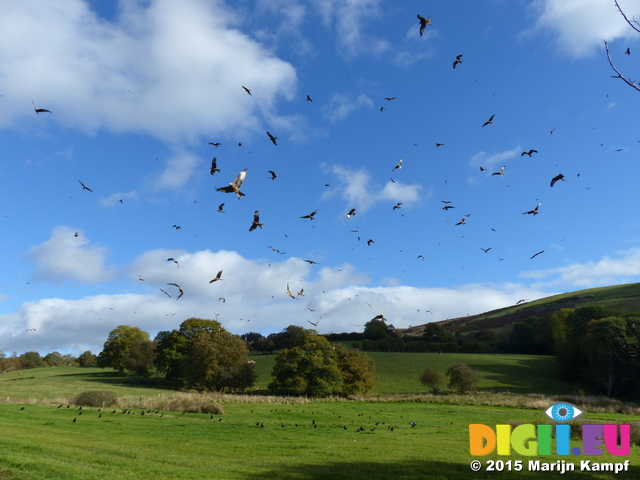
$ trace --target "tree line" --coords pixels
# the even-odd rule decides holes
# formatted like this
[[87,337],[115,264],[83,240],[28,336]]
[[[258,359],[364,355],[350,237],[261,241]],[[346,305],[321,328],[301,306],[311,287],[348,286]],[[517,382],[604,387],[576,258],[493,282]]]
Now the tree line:
[[8,358],[5,353],[0,351],[0,371],[4,373],[15,370],[24,370],[33,368],[67,366],[97,366],[97,357],[88,350],[76,358],[73,354],[62,354],[56,351],[46,354],[43,358],[39,353],[34,351],[26,352],[20,355],[14,351]]
[[[249,347],[255,334],[235,335],[225,330],[219,321],[191,318],[182,322],[178,329],[159,332],[152,341],[149,334],[136,327],[122,325],[111,331],[97,359],[98,367],[112,368],[122,374],[129,373],[142,377],[160,378],[174,387],[201,391],[242,392],[253,387],[258,379],[254,370],[255,362],[249,359]],[[272,373],[272,382],[267,386],[273,393],[319,397],[333,394],[346,395],[369,392],[373,387],[374,363],[369,357],[354,349],[350,350],[340,345],[333,345],[315,331],[291,325],[277,335],[279,350]]]

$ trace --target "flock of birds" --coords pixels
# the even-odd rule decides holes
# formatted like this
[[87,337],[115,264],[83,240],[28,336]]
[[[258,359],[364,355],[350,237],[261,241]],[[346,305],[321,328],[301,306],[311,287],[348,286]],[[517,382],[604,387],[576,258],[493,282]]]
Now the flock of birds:
[[[215,188],[217,192],[235,194],[239,200],[246,196],[241,189],[247,177],[248,168],[243,168],[237,175],[234,180],[223,186]],[[161,292],[169,297],[178,300],[184,296],[185,290],[177,283],[168,281],[167,286],[174,287],[177,291],[172,294],[160,287]],[[265,227],[260,218],[260,211],[255,209],[251,223],[247,221],[249,233]],[[432,24],[430,16],[426,18],[418,14],[419,33],[422,37],[427,27]],[[214,156],[208,171],[211,176],[219,175],[222,171],[218,164],[218,158]],[[289,298],[297,299],[305,294],[302,288],[296,295],[291,291],[288,282],[284,292]],[[521,214],[534,217],[540,214],[541,201],[535,207]],[[550,187],[554,187],[558,181],[566,182],[565,177],[561,172],[550,179]],[[274,146],[278,146],[279,137],[266,130],[267,138]],[[312,223],[315,219],[318,209],[299,217]],[[454,70],[463,63],[463,53],[455,56],[452,66]],[[455,226],[466,226],[471,213],[463,214]],[[483,128],[493,126],[497,115],[493,114],[480,126]],[[452,201],[442,200],[443,205],[442,210],[446,211],[457,208]],[[37,115],[47,113],[52,114],[51,110],[44,108],[40,108],[32,101],[34,110]],[[403,161],[401,157],[391,169],[392,173],[397,172],[403,168]],[[498,171],[492,172],[491,176],[504,177],[506,165],[502,165]],[[520,157],[527,156],[531,158],[534,154],[538,154],[538,150],[534,149],[521,152]],[[208,282],[212,284],[222,280],[222,269]],[[357,208],[350,208],[345,217],[351,219],[357,215]],[[273,170],[267,170],[273,182],[281,176]],[[252,89],[244,85],[240,86],[248,95],[253,97]],[[92,192],[94,191],[78,179],[83,191]],[[403,202],[397,202],[391,209],[395,211],[402,208]],[[224,209],[225,203],[220,203],[217,209],[218,213],[226,213]],[[168,258],[167,262],[173,262],[178,269],[181,264],[174,258]],[[388,103],[397,100],[395,96],[383,97]],[[221,146],[223,142],[208,142],[216,149]],[[272,246],[268,246],[273,251],[282,255],[286,253]],[[545,252],[540,250],[528,258],[532,259]],[[374,244],[376,240],[369,238],[366,242],[367,246]],[[480,248],[486,255],[493,247]],[[306,102],[314,102],[310,95],[306,95]],[[434,147],[438,148],[443,147],[444,143],[437,142]],[[174,224],[172,228],[180,231],[181,225]],[[380,318],[386,321],[385,317],[381,314],[373,318]],[[425,261],[425,256],[421,254],[416,257]],[[310,260],[304,260],[312,265],[318,263]],[[553,135],[555,131],[555,126],[548,134]],[[480,165],[480,171],[485,172],[486,168]],[[308,322],[316,327],[319,322]],[[631,54],[628,48],[625,54]],[[391,183],[396,181],[391,177]],[[218,299],[224,302],[224,297]],[[143,282],[142,274],[139,278]],[[242,142],[237,144],[242,147]],[[351,230],[357,233],[359,230]],[[380,110],[385,111],[383,106]]]
[[[290,428],[306,428],[316,429],[320,428],[333,429],[356,432],[374,432],[378,430],[385,430],[392,432],[402,429],[403,424],[409,430],[418,427],[417,423],[412,420],[406,421],[402,415],[398,418],[380,410],[380,418],[374,419],[371,415],[366,418],[364,413],[357,414],[355,418],[343,418],[347,413],[331,412],[331,415],[322,411],[293,411],[289,408],[274,408],[269,411],[270,416],[256,421],[255,426],[261,428],[269,427]],[[73,411],[72,424],[88,418],[93,419],[101,419],[110,415],[130,415],[151,418],[161,418],[168,420],[175,418],[181,418],[189,413],[189,416],[195,415],[199,418],[208,415],[211,421],[223,422],[223,418],[218,415],[208,414],[194,414],[184,411],[180,414],[174,411],[166,413],[158,409],[142,408],[124,408],[86,407],[62,403],[56,409]],[[226,421],[225,424],[239,424],[237,420]],[[19,411],[29,412],[22,406]],[[295,419],[287,418],[292,412]],[[303,421],[300,416],[311,418]],[[255,410],[251,410],[252,415]],[[454,425],[451,420],[450,425]],[[81,418],[86,413],[85,417]]]

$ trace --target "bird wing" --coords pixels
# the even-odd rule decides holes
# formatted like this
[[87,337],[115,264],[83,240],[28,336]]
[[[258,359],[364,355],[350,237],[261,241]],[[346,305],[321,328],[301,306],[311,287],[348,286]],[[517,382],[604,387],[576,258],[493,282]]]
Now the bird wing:
[[233,187],[232,191],[236,191],[240,188],[244,181],[246,177],[247,168],[244,168],[238,175],[232,184],[229,185]]

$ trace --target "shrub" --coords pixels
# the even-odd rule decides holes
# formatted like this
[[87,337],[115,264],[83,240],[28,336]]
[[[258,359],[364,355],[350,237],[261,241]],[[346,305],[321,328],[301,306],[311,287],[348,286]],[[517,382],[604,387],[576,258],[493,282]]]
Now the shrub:
[[449,367],[446,373],[449,378],[449,388],[456,388],[459,393],[468,393],[479,381],[479,375],[467,365],[463,363],[455,363]]
[[117,399],[116,395],[114,393],[106,391],[90,391],[81,393],[75,400],[75,405],[98,407],[108,407],[112,406],[116,403]]
[[439,392],[440,389],[439,386],[441,380],[441,376],[435,369],[428,368],[423,371],[419,377],[420,382],[424,385],[429,387],[434,394]]

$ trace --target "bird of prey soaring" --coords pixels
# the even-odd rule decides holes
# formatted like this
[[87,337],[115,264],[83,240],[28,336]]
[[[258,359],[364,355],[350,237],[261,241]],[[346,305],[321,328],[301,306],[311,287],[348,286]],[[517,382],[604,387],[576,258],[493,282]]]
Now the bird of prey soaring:
[[247,168],[244,168],[238,175],[234,181],[225,187],[217,188],[217,191],[228,193],[235,192],[239,200],[243,195],[246,195],[239,190],[246,177]]
[[538,151],[533,149],[532,149],[527,152],[523,151],[521,154],[521,156],[528,155],[530,157],[531,157],[533,153],[538,153]]
[[506,167],[507,166],[502,166],[500,170],[498,172],[492,173],[492,176],[496,175],[501,176],[503,176],[503,172]]
[[420,27],[420,36],[423,36],[424,30],[425,32],[426,25],[431,25],[430,17],[426,18],[426,19],[420,15],[418,13],[417,18],[419,19]]
[[445,205],[442,209],[446,211],[448,211],[450,209],[457,208],[451,205]]
[[275,136],[274,136],[267,131],[268,132],[266,132],[273,144],[277,146],[277,142],[275,141],[279,138]]
[[541,251],[536,253],[532,256],[529,258],[532,259],[541,254],[544,253],[544,250]]
[[220,280],[224,280],[221,277],[223,270],[220,270],[217,274],[215,278],[209,281],[211,282],[208,283],[213,283]]
[[223,211],[223,208],[225,204],[223,203],[221,204],[220,204],[217,211],[221,213],[227,213]]
[[318,324],[320,319],[319,320],[315,322],[315,323],[308,320],[307,321],[312,325],[317,327]]
[[170,298],[173,298],[170,294],[161,288],[159,288],[160,290],[161,291]]
[[478,167],[480,168],[480,171],[484,171],[487,169],[483,167],[482,166]]
[[376,320],[382,320],[383,322],[387,322],[387,320],[384,316],[383,314],[379,314],[372,318],[371,321]]
[[307,94],[306,97],[306,101],[308,101],[313,102],[312,98]]
[[395,97],[385,97],[384,99],[388,101],[391,101],[397,98]]
[[252,91],[243,85],[242,87],[248,94],[252,96],[251,92]]
[[461,221],[455,224],[456,226],[459,225],[463,225],[467,224],[465,222],[466,218],[471,214],[467,214],[462,217]]
[[92,190],[86,186],[85,185],[82,181],[79,180],[79,182],[81,185],[84,191],[85,190],[86,190],[90,192],[93,192],[93,190]]
[[175,224],[171,227],[174,228],[177,230],[181,229],[181,226],[177,225],[176,226]]
[[252,231],[259,227],[262,229],[263,225],[262,223],[259,223],[259,212],[257,209],[254,213],[254,217],[253,222],[249,230],[250,231]]
[[482,127],[486,126],[490,124],[493,124],[493,120],[495,116],[495,114],[491,116],[489,120],[482,125]]
[[395,171],[402,168],[403,159],[401,158],[398,162],[396,166],[391,170],[394,171]]
[[172,257],[171,257],[166,260],[168,261],[173,261],[178,267],[179,269],[179,262]]
[[375,241],[371,239],[370,238],[367,242],[367,245],[369,246],[372,244],[370,243],[375,243]]
[[436,148],[441,147],[439,146],[443,146],[446,144],[442,143],[436,143]]
[[217,168],[217,158],[215,157],[213,157],[210,170],[210,174],[213,175],[217,172],[220,172],[220,169]]
[[318,210],[314,210],[313,212],[307,215],[301,217],[299,217],[304,219],[309,218],[307,219],[312,220],[314,219],[314,215],[316,214]]
[[629,55],[630,55],[630,48],[627,48],[625,52],[623,53]]
[[400,209],[402,204],[402,202],[398,202],[397,204],[392,207],[392,210]]
[[316,264],[318,263],[312,260],[302,260],[308,263],[314,265],[312,264]]
[[357,209],[353,208],[346,214],[346,216],[348,219],[356,215],[356,210]]
[[464,55],[458,55],[457,54],[456,59],[453,63],[453,68],[455,69],[458,63],[463,63],[463,61],[461,59],[461,57]]
[[289,283],[287,283],[287,291],[286,289],[287,296],[288,296],[293,299],[297,299],[297,298],[291,291],[289,285]]
[[486,253],[492,249],[492,247],[486,248],[487,249],[480,247],[483,252]]
[[538,210],[541,203],[537,203],[539,204],[533,209],[529,211],[525,212],[522,213],[524,214],[531,214],[535,216],[536,215],[539,213]]
[[274,180],[276,180],[274,179],[278,177],[281,176],[277,174],[273,171],[269,171],[267,172],[271,174],[271,179]]
[[171,285],[177,287],[179,291],[179,295],[176,298],[176,300],[178,300],[183,296],[184,292],[183,290],[178,284],[174,283],[169,283],[166,285]]
[[219,142],[209,142],[209,145],[212,145],[217,148],[218,147],[222,144]]
[[38,114],[39,116],[39,113],[52,113],[50,110],[41,108],[36,108],[35,104],[32,100],[32,104],[34,105],[34,109],[37,115]]
[[550,186],[553,187],[556,182],[560,180],[565,181],[566,181],[563,174],[558,174],[557,176],[553,177],[553,179],[551,181]]

